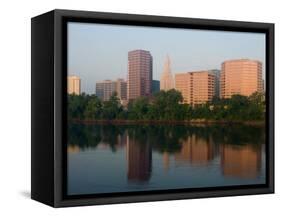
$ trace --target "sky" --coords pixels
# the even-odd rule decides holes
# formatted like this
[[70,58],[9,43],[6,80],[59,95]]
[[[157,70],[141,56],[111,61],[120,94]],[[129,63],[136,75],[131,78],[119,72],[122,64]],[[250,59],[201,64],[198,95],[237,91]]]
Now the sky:
[[128,52],[137,49],[149,50],[153,58],[153,80],[159,80],[163,69],[166,56],[169,55],[171,63],[171,70],[173,74],[177,73],[201,70],[220,69],[223,61],[231,59],[238,59],[245,58],[258,60],[262,62],[263,66],[263,77],[264,79],[265,53],[265,33],[252,33],[221,31],[205,30],[183,29],[156,27],[145,27],[122,25],[100,24],[89,23],[69,22],[67,28],[68,45],[67,63],[68,75],[78,75],[81,79],[81,91],[90,94],[95,93],[95,86],[96,82],[108,79],[115,80],[118,78],[127,78],[127,72]]

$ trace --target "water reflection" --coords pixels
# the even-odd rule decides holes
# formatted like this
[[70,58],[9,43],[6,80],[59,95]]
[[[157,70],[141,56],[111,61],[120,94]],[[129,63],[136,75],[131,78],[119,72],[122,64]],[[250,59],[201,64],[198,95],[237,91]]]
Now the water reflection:
[[127,139],[127,163],[128,167],[127,172],[127,176],[129,181],[145,181],[149,180],[151,172],[152,154],[152,150],[151,146],[149,142],[141,143],[140,141],[133,137],[132,138],[128,136]]
[[68,144],[67,151],[69,153],[76,153],[80,152],[80,147],[78,145],[72,144]]
[[[91,173],[116,180],[116,188],[120,191],[126,191],[130,189],[130,183],[134,183],[134,187],[139,185],[144,186],[144,190],[157,189],[164,186],[165,188],[184,187],[219,186],[224,185],[255,184],[265,181],[264,174],[264,159],[262,156],[263,150],[262,145],[265,142],[264,127],[242,126],[185,126],[181,125],[175,126],[154,125],[156,126],[140,125],[134,126],[92,125],[86,125],[70,124],[68,130],[68,144],[67,151],[69,156],[69,182],[73,189],[78,189],[77,185],[90,185],[85,190],[93,189],[90,183],[91,179],[84,183],[85,176],[90,179],[87,174]],[[109,189],[111,182],[105,178],[99,182],[93,177],[96,186],[100,184],[100,189],[91,190],[96,191],[101,190],[104,183],[108,182],[107,190]],[[88,159],[79,153],[87,153]],[[105,170],[105,166],[111,163],[113,164]],[[80,193],[79,189],[72,192]],[[127,183],[123,181],[126,176]],[[112,167],[117,167],[115,172]],[[115,155],[118,159],[113,158]],[[83,167],[79,165],[83,163]],[[114,173],[118,174],[113,176]]]
[[210,161],[214,159],[216,153],[215,150],[215,146],[213,141],[211,137],[206,139],[198,137],[196,134],[193,134],[181,142],[182,146],[180,152],[175,154],[175,160],[178,161],[189,161],[192,165],[193,163],[198,164],[206,164]]
[[254,178],[258,176],[260,172],[261,168],[261,157],[262,157],[260,149],[255,149],[248,144],[246,144],[243,146],[234,147],[230,145],[222,145],[221,159],[222,171],[224,176],[228,176],[246,178]]

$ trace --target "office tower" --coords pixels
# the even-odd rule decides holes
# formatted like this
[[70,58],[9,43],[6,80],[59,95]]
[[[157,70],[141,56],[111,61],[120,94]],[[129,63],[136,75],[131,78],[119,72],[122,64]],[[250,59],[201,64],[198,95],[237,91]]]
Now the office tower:
[[231,60],[223,62],[222,65],[220,80],[221,85],[220,86],[220,94],[221,98],[230,98],[233,94],[238,94],[246,96],[249,96],[255,92],[262,92],[263,85],[262,82],[262,64],[260,61],[245,59],[239,59],[237,60]]
[[164,66],[163,72],[161,76],[160,85],[160,89],[166,91],[171,89],[174,88],[174,81],[172,73],[171,74],[170,60],[169,56],[167,56]]
[[128,100],[135,99],[141,96],[147,96],[151,95],[152,91],[152,57],[149,51],[141,50],[133,50],[128,53],[128,73],[127,94],[127,98]]
[[126,100],[127,98],[127,82],[123,79],[117,79],[116,82],[116,89],[117,97],[121,100]]
[[155,93],[160,91],[160,81],[156,80],[152,80],[152,93]]
[[103,80],[105,81],[97,82],[96,85],[96,94],[100,99],[104,101],[108,101],[114,92],[116,92],[116,83],[115,81],[107,80]]
[[215,95],[216,97],[220,97],[220,75],[221,71],[217,69],[212,69],[214,70],[209,70],[209,72],[214,74],[215,78],[215,83],[214,81],[215,89]]
[[81,79],[77,76],[68,76],[67,79],[67,93],[70,94],[80,95],[81,91]]
[[192,104],[193,99],[192,96],[192,91],[191,74],[187,73],[178,73],[176,74],[175,75],[175,89],[181,92],[183,99],[183,103],[190,104]]
[[104,101],[108,101],[113,94],[114,93],[116,93],[118,98],[121,100],[126,100],[127,96],[127,82],[123,79],[117,79],[116,81],[108,80],[106,80],[99,82],[96,83],[96,94],[100,99]]
[[182,95],[184,100],[182,101],[185,103],[194,105],[195,104],[202,104],[212,100],[215,94],[215,78],[214,74],[207,71],[197,71],[195,72],[183,73],[175,74],[175,89],[181,92]]

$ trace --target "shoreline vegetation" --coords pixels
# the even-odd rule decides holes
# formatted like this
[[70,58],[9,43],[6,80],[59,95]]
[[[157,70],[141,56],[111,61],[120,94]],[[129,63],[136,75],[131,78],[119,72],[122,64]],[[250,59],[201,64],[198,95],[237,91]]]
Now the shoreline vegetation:
[[265,126],[265,121],[261,120],[239,121],[217,120],[193,119],[195,120],[120,120],[122,119],[118,120],[117,119],[113,120],[102,120],[86,119],[82,120],[78,119],[71,119],[73,120],[69,120],[69,122],[79,124],[84,124],[89,125],[93,124],[102,125],[237,125],[258,126]]
[[258,125],[265,125],[265,112],[266,106],[264,94],[256,92],[249,96],[236,95],[232,95],[231,98],[223,99],[215,97],[210,101],[203,104],[194,104],[192,105],[183,103],[183,97],[181,93],[174,89],[166,91],[160,91],[150,96],[143,96],[129,101],[126,105],[122,104],[116,93],[113,93],[109,100],[103,101],[96,96],[83,93],[80,95],[68,95],[67,104],[67,120],[78,123],[117,124],[185,124],[235,124]]

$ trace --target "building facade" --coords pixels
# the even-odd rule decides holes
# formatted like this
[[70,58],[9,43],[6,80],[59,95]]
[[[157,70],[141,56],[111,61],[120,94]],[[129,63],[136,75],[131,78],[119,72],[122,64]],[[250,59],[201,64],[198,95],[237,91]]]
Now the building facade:
[[117,79],[116,82],[116,89],[117,97],[121,100],[126,100],[127,98],[127,82],[123,79]]
[[209,70],[210,73],[214,74],[215,78],[215,83],[214,81],[215,87],[215,95],[216,97],[220,97],[220,77],[221,71],[217,69],[212,69],[214,70]]
[[114,93],[116,93],[118,98],[121,100],[126,100],[127,94],[127,83],[125,80],[121,79],[117,79],[116,81],[108,80],[106,80],[99,82],[96,83],[96,94],[100,99],[104,101],[108,101],[113,94]]
[[114,92],[116,92],[116,82],[111,80],[103,80],[105,81],[97,82],[96,85],[96,94],[100,99],[104,101],[108,101]]
[[67,79],[67,93],[70,94],[80,95],[81,93],[81,79],[77,76],[68,76]]
[[128,68],[127,99],[130,100],[135,99],[141,96],[147,96],[151,95],[152,91],[152,57],[149,51],[141,50],[133,50],[128,53]]
[[164,66],[163,72],[161,76],[160,85],[160,89],[166,91],[174,88],[174,80],[173,76],[171,72],[170,60],[169,56],[167,56]]
[[152,93],[155,93],[160,91],[160,81],[156,80],[152,80]]
[[197,104],[203,104],[207,102],[212,100],[215,95],[215,76],[214,74],[209,72],[210,71],[195,71],[197,72],[192,72],[175,74],[175,89],[181,92],[183,97],[183,103],[194,105]]
[[262,71],[262,64],[260,61],[245,59],[240,59],[236,60],[231,60],[223,62],[222,64],[220,80],[221,85],[220,86],[220,98],[231,98],[232,95],[237,94],[243,95],[245,96],[249,96],[255,92],[263,92]]

